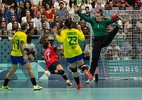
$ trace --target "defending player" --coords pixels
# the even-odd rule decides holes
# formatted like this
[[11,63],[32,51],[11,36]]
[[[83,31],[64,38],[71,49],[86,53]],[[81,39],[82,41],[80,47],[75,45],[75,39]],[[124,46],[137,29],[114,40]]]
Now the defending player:
[[92,75],[88,70],[85,64],[84,65],[82,50],[78,42],[78,40],[84,41],[85,37],[81,29],[81,27],[82,26],[78,25],[78,29],[76,29],[72,28],[72,22],[71,18],[67,18],[69,19],[66,19],[65,24],[66,28],[62,30],[60,35],[58,35],[58,33],[56,32],[58,32],[56,27],[53,29],[55,37],[56,37],[57,41],[58,41],[64,44],[64,55],[67,59],[67,60],[70,65],[71,69],[73,73],[74,78],[77,85],[77,89],[78,89],[82,88],[82,84],[80,82],[79,77],[79,73],[77,71],[77,66],[87,75],[88,79],[93,80],[93,76]]
[[38,85],[37,85],[34,75],[32,68],[29,62],[28,63],[28,59],[26,55],[24,55],[24,50],[27,40],[27,36],[24,31],[25,29],[26,31],[27,25],[28,24],[23,24],[21,27],[21,31],[17,31],[12,38],[11,42],[12,48],[11,54],[10,57],[12,64],[11,70],[7,73],[6,77],[2,86],[2,89],[6,89],[11,90],[13,89],[9,87],[8,84],[9,81],[12,76],[15,72],[18,66],[18,63],[22,65],[28,70],[29,76],[33,85],[33,90],[38,90],[42,89],[42,87]]

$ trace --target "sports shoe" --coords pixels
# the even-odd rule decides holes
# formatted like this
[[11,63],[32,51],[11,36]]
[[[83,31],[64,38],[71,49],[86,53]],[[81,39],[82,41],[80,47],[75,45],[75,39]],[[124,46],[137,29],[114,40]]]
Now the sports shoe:
[[69,86],[72,86],[72,83],[68,80],[66,80],[66,84]]
[[93,76],[92,75],[88,70],[84,70],[84,72],[87,76],[89,80],[93,80]]
[[36,90],[40,90],[44,87],[37,85],[35,86],[33,86],[33,90],[36,91]]
[[3,86],[3,84],[1,88],[4,89],[11,90],[13,89],[8,86]]
[[86,82],[86,84],[90,84],[90,83],[94,82],[95,78],[92,79],[94,80],[89,80],[89,78]]
[[118,20],[117,23],[119,28],[123,28],[123,21],[122,20]]
[[83,85],[80,83],[79,83],[76,88],[78,89],[76,90],[80,90],[81,87],[82,89]]
[[44,74],[48,76],[49,77],[51,73],[49,72],[51,71],[44,71]]

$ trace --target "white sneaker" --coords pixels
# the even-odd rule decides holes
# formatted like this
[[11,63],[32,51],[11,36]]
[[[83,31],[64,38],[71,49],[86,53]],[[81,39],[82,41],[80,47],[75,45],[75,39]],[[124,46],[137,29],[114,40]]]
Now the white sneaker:
[[35,91],[36,90],[40,90],[44,87],[37,85],[35,86],[33,86],[33,90]]
[[48,76],[49,77],[51,73],[49,72],[51,71],[44,71],[44,74]]
[[86,84],[90,84],[90,83],[94,82],[95,78],[92,78],[94,79],[90,81],[89,78],[86,82]]
[[68,86],[72,86],[72,83],[68,80],[66,80],[67,87]]

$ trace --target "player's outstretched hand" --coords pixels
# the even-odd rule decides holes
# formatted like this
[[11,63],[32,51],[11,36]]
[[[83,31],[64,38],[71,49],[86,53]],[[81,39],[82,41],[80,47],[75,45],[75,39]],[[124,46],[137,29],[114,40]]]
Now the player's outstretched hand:
[[59,34],[58,33],[57,27],[55,26],[52,30],[54,34],[55,35]]

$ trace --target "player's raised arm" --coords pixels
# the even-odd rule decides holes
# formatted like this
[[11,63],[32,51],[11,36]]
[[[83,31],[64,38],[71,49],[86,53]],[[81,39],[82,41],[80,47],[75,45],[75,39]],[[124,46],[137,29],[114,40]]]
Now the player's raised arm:
[[78,35],[78,39],[82,41],[86,40],[85,39],[85,37],[83,33],[80,25],[78,23],[77,28],[79,31],[76,33],[80,33]]
[[58,42],[62,43],[64,41],[65,37],[65,35],[63,29],[60,33],[60,35],[58,35],[58,32],[57,27],[55,27],[53,28],[53,32],[55,36],[55,38],[56,38]]
[[74,9],[75,11],[81,18],[90,23],[93,21],[92,18],[89,18],[85,16],[79,11],[79,7],[78,6],[74,6]]

